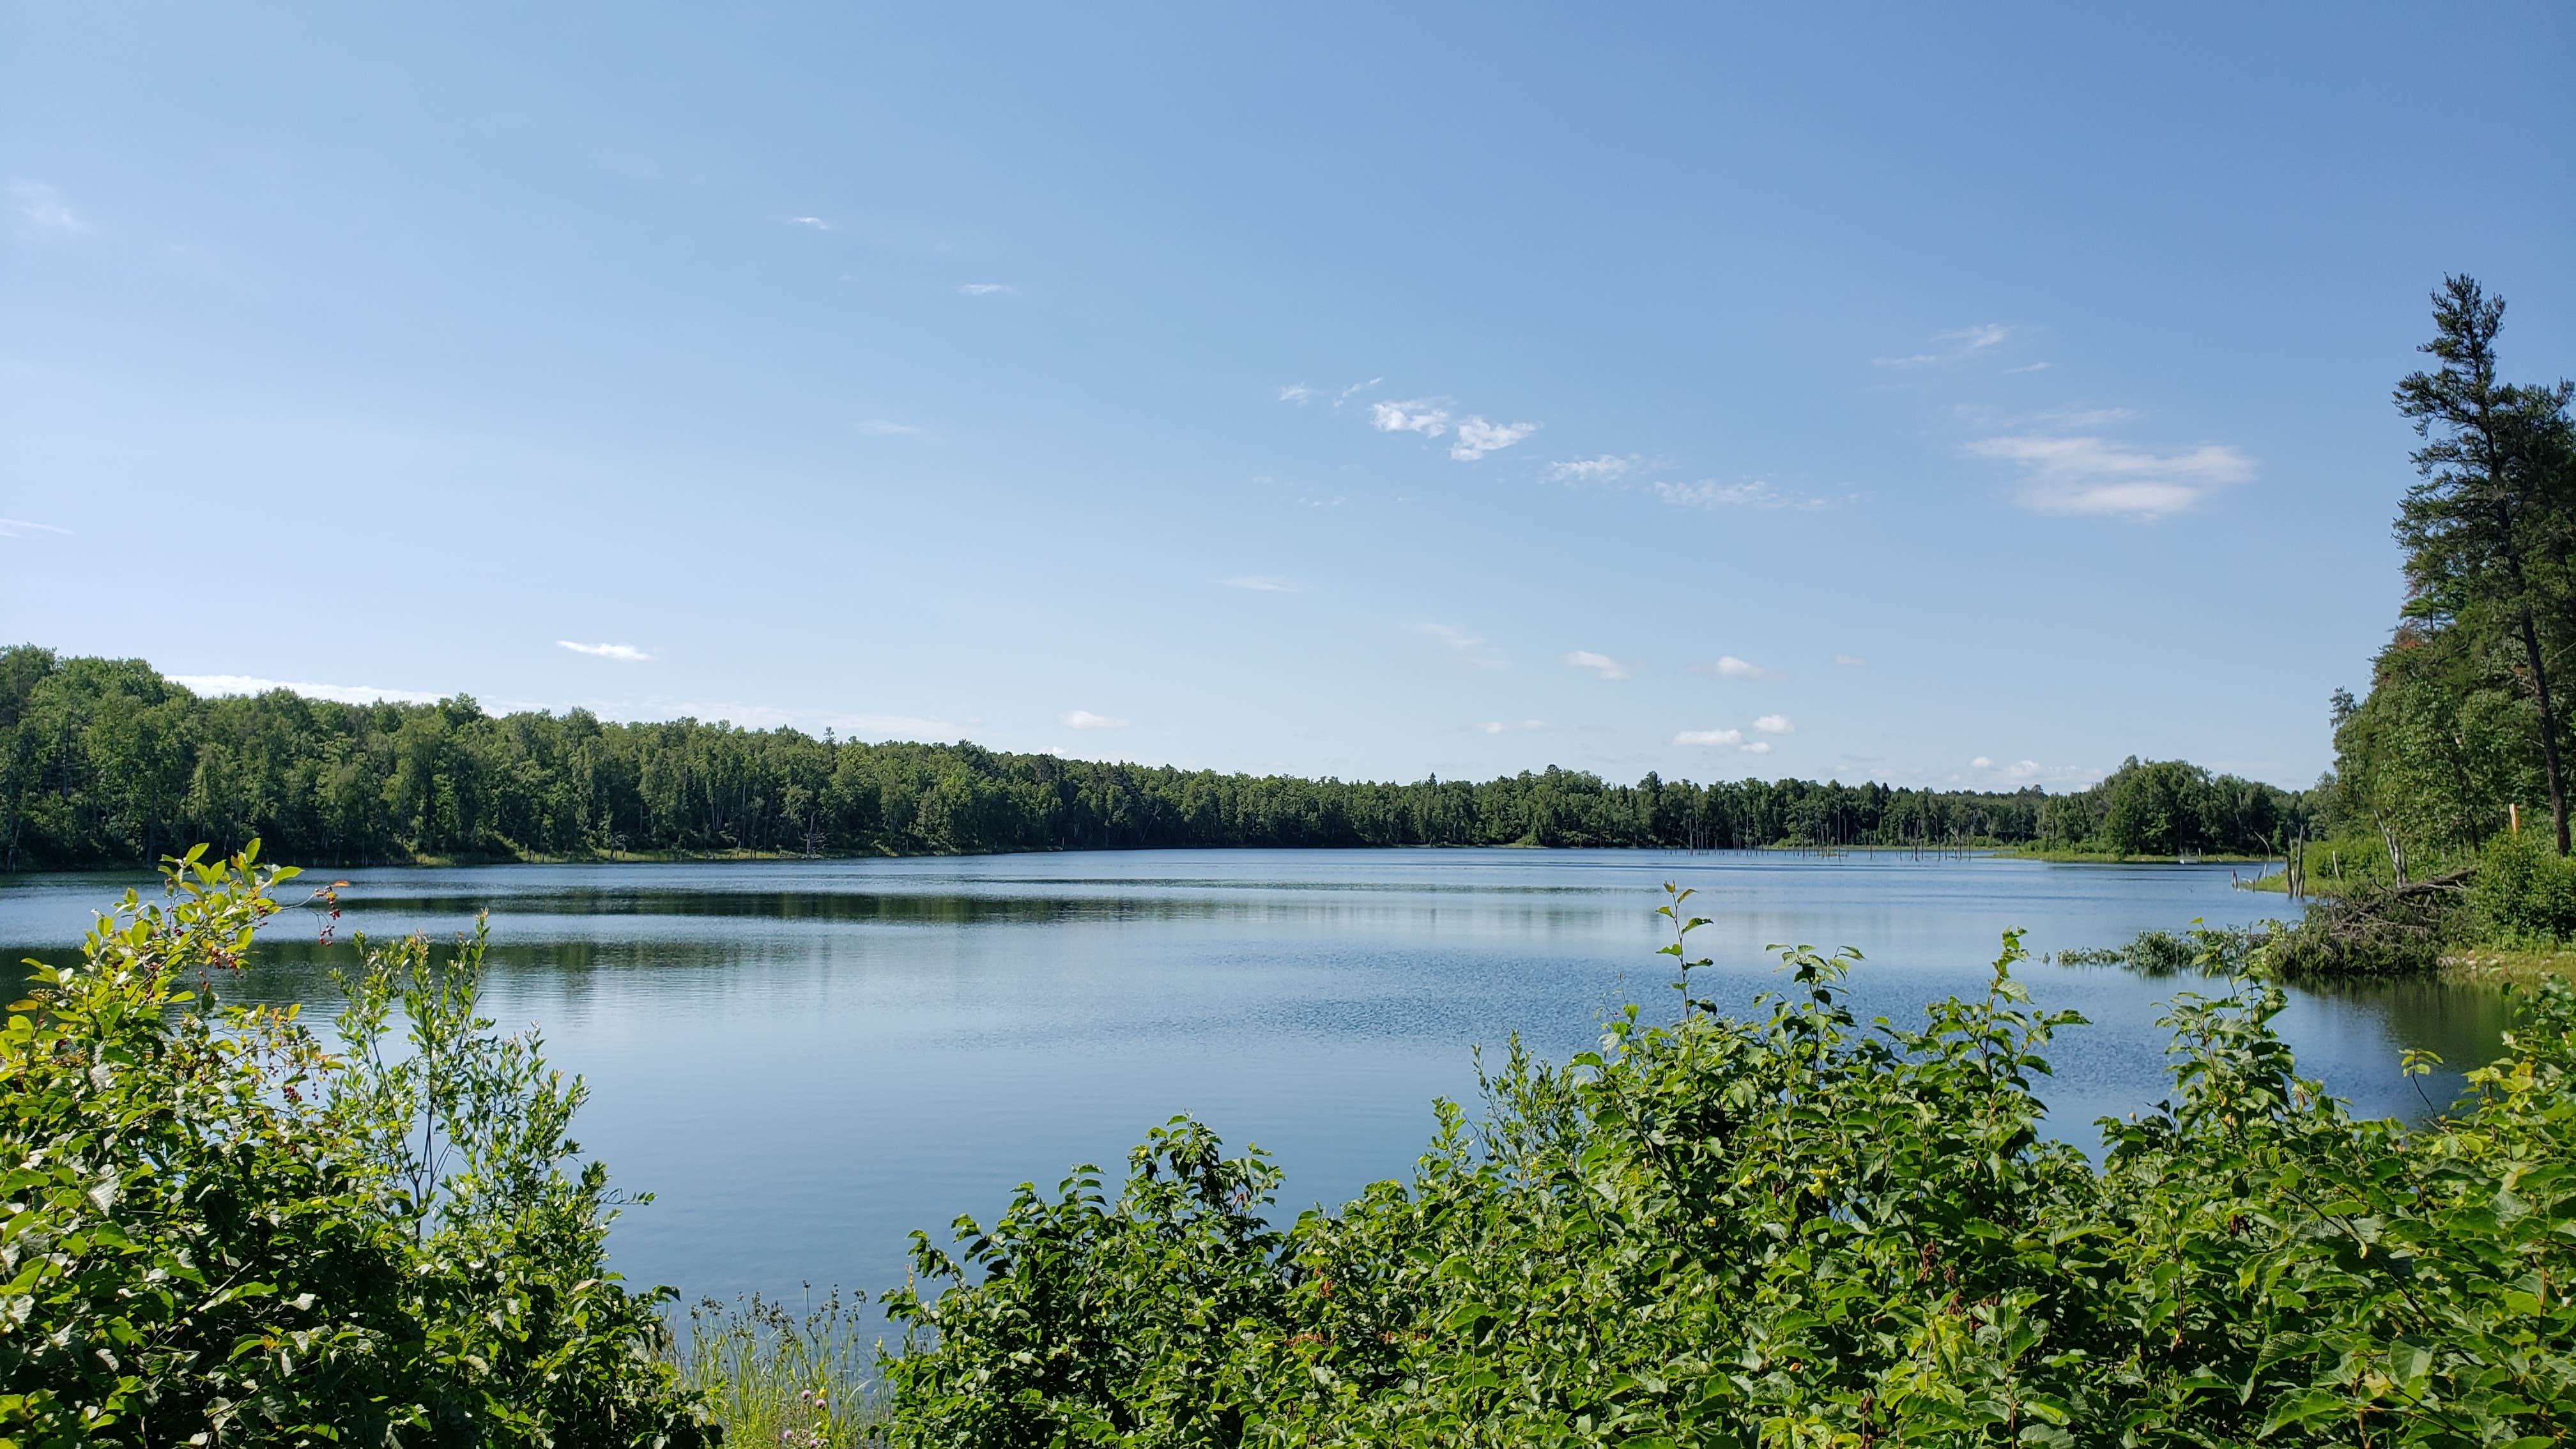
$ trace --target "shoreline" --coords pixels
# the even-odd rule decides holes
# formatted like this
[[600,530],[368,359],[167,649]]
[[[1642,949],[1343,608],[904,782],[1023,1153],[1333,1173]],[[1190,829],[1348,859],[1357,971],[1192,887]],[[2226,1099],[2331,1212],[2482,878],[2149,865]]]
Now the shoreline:
[[[750,864],[807,861],[926,860],[1093,853],[1128,854],[1159,851],[1422,852],[1505,850],[1534,852],[1673,853],[1712,855],[1833,857],[1894,855],[1928,859],[1994,859],[2082,865],[2262,865],[2278,858],[2209,853],[2187,863],[2166,855],[2114,855],[1987,843],[1956,847],[1873,844],[1831,845],[1777,843],[1763,846],[1693,847],[1682,845],[1541,845],[1523,841],[1462,844],[1332,845],[1207,844],[1046,846],[1019,849],[922,852],[828,851],[815,853],[751,850],[713,851],[680,850],[432,856],[393,860],[298,863],[305,873],[385,869],[446,869],[522,865]],[[159,870],[159,862],[107,861],[31,866],[0,872],[0,880],[60,875],[146,873]],[[2279,880],[2279,871],[2255,879]],[[2245,889],[2264,889],[2248,880]]]

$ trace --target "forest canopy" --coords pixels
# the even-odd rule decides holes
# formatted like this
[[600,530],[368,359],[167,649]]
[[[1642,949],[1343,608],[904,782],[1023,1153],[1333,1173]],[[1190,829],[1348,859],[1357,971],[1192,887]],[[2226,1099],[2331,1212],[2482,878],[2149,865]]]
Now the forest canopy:
[[2269,850],[2304,818],[2302,796],[2175,762],[2129,765],[2082,794],[1932,790],[1795,780],[1694,783],[1648,775],[1631,786],[1556,767],[1478,782],[1430,778],[1405,784],[1234,774],[992,751],[972,744],[866,743],[691,720],[620,724],[585,712],[488,714],[465,695],[433,703],[333,703],[284,692],[202,698],[139,660],[69,657],[22,645],[0,651],[0,870],[137,865],[201,841],[225,851],[261,838],[273,857],[317,864],[743,851],[806,854],[940,854],[1088,848],[1500,845],[1738,848],[1777,845],[2039,844],[2131,854]]

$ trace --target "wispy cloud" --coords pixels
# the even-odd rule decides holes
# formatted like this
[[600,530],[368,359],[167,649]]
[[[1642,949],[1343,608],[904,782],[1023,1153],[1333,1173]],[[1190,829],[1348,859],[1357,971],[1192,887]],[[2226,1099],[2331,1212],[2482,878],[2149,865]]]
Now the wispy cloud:
[[1773,745],[1767,740],[1757,740],[1746,743],[1740,747],[1740,752],[1745,754],[1762,755],[1770,753]]
[[2026,434],[1985,438],[1966,445],[1968,455],[2011,463],[2022,478],[2017,501],[2034,512],[2074,516],[2118,516],[2150,520],[2190,510],[2219,488],[2250,480],[2256,471],[2251,460],[2234,446],[2212,443],[2165,454],[2092,436],[2057,436]]
[[1774,713],[1761,716],[1753,721],[1752,728],[1759,733],[1775,735],[1786,735],[1795,732],[1795,727],[1790,718],[1783,714]]
[[1728,484],[1705,480],[1690,485],[1659,481],[1652,486],[1654,494],[1668,506],[1714,510],[1728,508],[1818,510],[1833,506],[1829,500],[1779,487],[1760,479]]
[[2140,416],[2138,410],[2125,407],[2098,407],[2053,409],[2029,415],[2028,422],[2035,425],[2057,429],[2092,429],[2135,420]]
[[1874,366],[1894,368],[1915,368],[1957,360],[2002,344],[2012,336],[2014,329],[2002,324],[1986,323],[1935,334],[1930,340],[1933,350],[1898,356],[1887,356],[1871,359]]
[[1101,715],[1087,710],[1076,709],[1059,716],[1059,723],[1077,730],[1096,730],[1125,728],[1132,722],[1128,719]]
[[1745,743],[1745,736],[1741,730],[1729,728],[1718,729],[1686,730],[1676,733],[1670,741],[1677,746],[1710,747],[1740,746]]
[[1516,722],[1498,721],[1485,721],[1470,727],[1477,732],[1489,735],[1499,735],[1507,733],[1537,731],[1544,728],[1543,722],[1535,719],[1529,719]]
[[11,181],[8,188],[13,210],[23,224],[36,232],[65,237],[86,234],[92,229],[62,198],[52,186],[37,181],[20,179]]
[[920,427],[882,418],[860,420],[854,425],[855,431],[868,436],[906,436],[919,435],[924,431]]
[[2054,364],[2044,360],[2004,369],[2001,375],[2016,375],[2036,373],[2050,369]]
[[1341,390],[1334,399],[1333,406],[1338,408],[1355,395],[1374,388],[1383,383],[1384,378],[1380,376],[1352,384]]
[[369,685],[345,685],[277,680],[241,675],[170,675],[171,679],[199,696],[254,695],[282,689],[305,697],[349,704],[363,704],[385,701],[433,704],[443,697],[436,692],[388,688]]
[[992,282],[961,283],[956,289],[959,294],[977,297],[1015,294],[1016,290],[1012,285]]
[[53,525],[27,520],[0,518],[0,538],[13,537],[34,537],[40,535],[68,536],[71,530]]
[[2028,785],[2078,785],[2089,784],[2102,778],[2106,772],[2094,767],[2071,765],[2048,765],[2028,758],[2001,764],[1989,756],[1978,756],[1970,761],[1966,773],[1954,772],[1948,777],[1951,783],[1992,788],[1998,786],[2016,788]]
[[557,640],[559,647],[578,654],[624,663],[650,662],[654,656],[632,645],[619,643],[584,643],[568,640]]
[[1637,455],[1614,455],[1604,454],[1593,458],[1556,462],[1549,465],[1544,475],[1547,481],[1577,485],[1610,483],[1622,477],[1638,466],[1641,461]]
[[1436,439],[1456,432],[1448,454],[1454,461],[1469,462],[1479,461],[1491,453],[1515,446],[1538,430],[1539,424],[1525,422],[1495,423],[1478,414],[1456,419],[1448,399],[1427,397],[1404,400],[1380,400],[1370,404],[1371,424],[1378,432],[1413,433]]
[[1302,383],[1280,386],[1277,396],[1280,402],[1302,405],[1312,400],[1316,394],[1312,388]]
[[1689,672],[1713,678],[1744,680],[1765,680],[1777,677],[1776,672],[1732,655],[1721,655],[1717,660],[1693,663],[1687,666]]
[[795,216],[787,219],[789,224],[807,227],[818,231],[829,232],[834,230],[833,226],[823,218],[812,216]]
[[1448,432],[1451,414],[1435,399],[1417,399],[1399,402],[1381,401],[1371,404],[1372,424],[1380,432],[1413,432],[1436,438]]
[[1866,658],[1850,654],[1838,653],[1833,656],[1833,663],[1838,666],[1847,667],[1860,667],[1865,666],[1867,662]]
[[1417,626],[1417,631],[1435,640],[1473,667],[1489,669],[1500,669],[1508,666],[1507,657],[1480,637],[1466,630],[1447,624],[1425,623]]
[[1607,656],[1591,651],[1576,650],[1562,656],[1562,662],[1569,666],[1590,671],[1603,680],[1625,680],[1631,676],[1627,666]]
[[1524,422],[1505,424],[1490,423],[1480,416],[1470,416],[1458,424],[1456,441],[1450,451],[1451,458],[1460,461],[1477,461],[1495,451],[1509,448],[1524,440],[1538,429],[1538,424]]
[[1249,591],[1273,593],[1294,593],[1303,592],[1303,586],[1294,580],[1272,576],[1246,575],[1232,577],[1219,581],[1225,586]]

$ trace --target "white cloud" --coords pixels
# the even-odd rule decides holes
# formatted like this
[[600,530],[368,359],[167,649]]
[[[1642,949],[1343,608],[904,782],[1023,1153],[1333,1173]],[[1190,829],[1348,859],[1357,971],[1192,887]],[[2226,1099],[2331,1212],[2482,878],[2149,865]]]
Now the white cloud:
[[2047,370],[2054,366],[2051,362],[2043,360],[2002,370],[2002,375],[2016,375],[2034,373]]
[[2023,480],[2017,501],[2032,511],[2060,515],[2108,515],[2152,519],[2190,510],[2218,488],[2252,479],[2255,465],[2239,450],[2229,445],[2207,444],[2173,453],[2159,453],[2090,436],[2061,437],[2026,434],[1981,439],[1966,445],[1968,455],[2013,463]]
[[31,537],[41,534],[69,536],[70,530],[56,526],[28,520],[0,518],[0,538],[11,537]]
[[829,232],[835,229],[826,220],[813,216],[796,216],[787,219],[790,224],[803,226],[820,231]]
[[1590,670],[1603,680],[1624,680],[1630,677],[1630,670],[1618,661],[1595,652],[1578,650],[1562,655],[1562,662],[1568,666]]
[[1460,461],[1478,461],[1489,453],[1512,447],[1536,431],[1539,425],[1531,423],[1492,424],[1480,416],[1471,416],[1458,423],[1458,436],[1450,451],[1451,458]]
[[1283,386],[1278,390],[1278,400],[1286,403],[1305,404],[1315,396],[1314,390],[1305,384],[1300,383]]
[[984,282],[960,284],[956,289],[960,294],[977,297],[1015,294],[1016,289],[1008,284]]
[[1747,680],[1764,680],[1776,677],[1775,672],[1731,655],[1723,655],[1714,661],[1698,662],[1687,666],[1689,672],[1715,678]]
[[1078,730],[1093,730],[1125,728],[1131,723],[1128,719],[1104,716],[1086,710],[1076,709],[1059,716],[1062,725]]
[[1641,461],[1636,454],[1622,456],[1604,454],[1593,458],[1552,463],[1544,474],[1547,481],[1566,483],[1570,485],[1610,483],[1631,471]]
[[1228,578],[1220,581],[1224,586],[1256,592],[1289,593],[1303,592],[1303,586],[1293,580],[1272,576],[1256,576],[1248,575]]
[[1774,713],[1761,716],[1754,720],[1752,727],[1756,732],[1774,735],[1783,735],[1794,733],[1796,727],[1786,715]]
[[51,185],[29,180],[15,180],[10,183],[9,191],[13,207],[20,220],[36,231],[61,236],[87,234],[92,229],[67,205]]
[[585,644],[569,640],[557,640],[559,647],[583,655],[624,663],[650,662],[654,656],[632,645],[616,643]]
[[1451,414],[1431,398],[1398,402],[1379,401],[1371,405],[1373,426],[1381,432],[1414,432],[1436,438],[1447,432]]
[[1947,783],[1960,786],[2015,789],[2031,785],[2086,786],[2101,779],[2105,772],[2097,768],[2072,765],[2048,765],[2029,758],[2002,763],[1982,755],[1971,760],[1965,772],[1952,772]]
[[1333,406],[1337,408],[1356,394],[1375,387],[1383,382],[1384,378],[1380,376],[1350,385],[1337,394]]
[[1762,740],[1748,741],[1741,730],[1729,728],[1686,730],[1673,735],[1671,742],[1674,746],[1717,748],[1732,748],[1740,753],[1757,755],[1768,754],[1772,749],[1770,742]]
[[1530,719],[1517,722],[1489,721],[1482,722],[1472,727],[1475,731],[1489,735],[1499,735],[1507,733],[1536,731],[1545,728],[1542,721]]
[[2001,324],[1988,323],[1937,333],[1931,340],[1937,350],[1905,355],[1873,358],[1873,366],[1896,368],[1913,368],[1953,361],[2001,344],[2013,335],[2014,328]]
[[367,685],[341,685],[275,680],[241,675],[172,675],[168,678],[200,696],[255,695],[283,689],[305,697],[349,704],[365,704],[380,701],[434,703],[443,697],[435,692],[387,688]]
[[1781,489],[1766,481],[1756,480],[1727,484],[1705,480],[1695,484],[1655,483],[1652,490],[1663,502],[1676,507],[1711,509],[1738,507],[1746,508],[1815,510],[1831,506],[1825,500]]
[[1865,658],[1848,654],[1838,653],[1833,656],[1833,663],[1838,666],[1847,667],[1860,667],[1865,666],[1867,662]]
[[1501,651],[1487,644],[1482,638],[1456,626],[1434,623],[1417,625],[1418,631],[1433,638],[1474,667],[1492,669],[1507,668],[1508,661]]
[[857,432],[871,436],[905,436],[918,435],[923,431],[920,427],[880,418],[863,419],[854,425]]

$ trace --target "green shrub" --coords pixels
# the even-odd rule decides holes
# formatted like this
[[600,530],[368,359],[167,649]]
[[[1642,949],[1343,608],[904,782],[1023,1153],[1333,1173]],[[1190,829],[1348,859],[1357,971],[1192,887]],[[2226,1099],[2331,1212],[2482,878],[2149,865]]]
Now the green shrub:
[[536,1040],[497,1037],[473,1009],[483,950],[480,931],[442,959],[417,937],[386,951],[361,945],[338,1055],[328,1054],[292,1011],[218,1005],[213,987],[240,966],[290,870],[256,867],[256,849],[212,865],[197,850],[169,870],[169,905],[145,905],[133,893],[90,934],[79,966],[37,969],[31,997],[12,1006],[0,1053],[0,1445],[19,1446],[230,1444],[677,1446],[712,1442],[700,1405],[657,1357],[664,1291],[631,1295],[603,1265],[612,1200],[598,1164],[567,1171],[578,1148],[563,1136],[582,1090],[544,1067]]
[[1784,950],[1794,989],[1744,1021],[1689,996],[1675,1025],[1650,1025],[1631,1007],[1599,1051],[1550,1069],[1513,1050],[1476,1129],[1450,1104],[1414,1176],[1273,1233],[1259,1217],[1278,1176],[1257,1153],[1228,1160],[1205,1129],[1184,1121],[1154,1134],[1114,1202],[1084,1169],[1051,1199],[1028,1188],[989,1231],[961,1219],[962,1263],[916,1239],[917,1285],[888,1296],[910,1334],[889,1375],[888,1435],[896,1446],[1181,1445],[2544,1445],[2576,1433],[2576,1184],[2570,1178],[2576,998],[2553,983],[2458,1110],[2420,1132],[2354,1119],[2295,1068],[2270,1023],[2285,997],[2264,981],[2228,976],[2225,995],[2176,997],[2173,1098],[2145,1119],[2106,1123],[2102,1161],[2040,1136],[2042,1049],[2077,1017],[2034,1010],[2010,972],[2023,953],[2010,936],[1985,996],[1936,1004],[1916,1029],[1854,1020],[1839,984],[1855,958]]
[[2576,860],[2560,857],[2536,832],[2498,834],[2485,849],[2469,885],[2469,901],[2484,940],[2500,943],[2554,945],[2576,937]]

